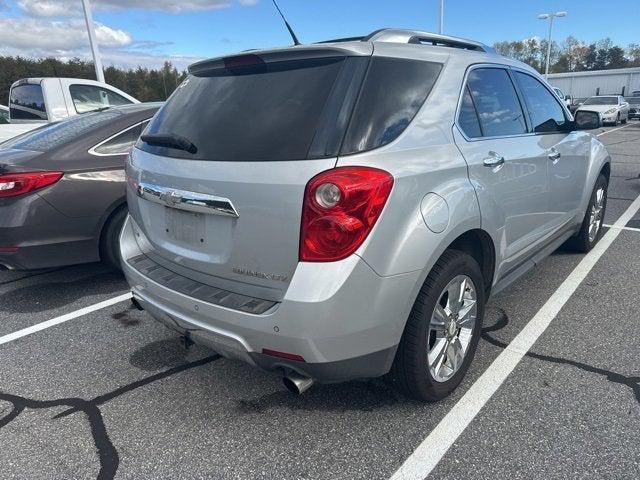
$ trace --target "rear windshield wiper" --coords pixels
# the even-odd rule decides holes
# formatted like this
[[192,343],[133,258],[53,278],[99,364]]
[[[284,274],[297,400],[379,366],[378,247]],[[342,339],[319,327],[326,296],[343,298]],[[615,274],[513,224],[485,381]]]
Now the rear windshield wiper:
[[184,137],[176,134],[169,133],[167,134],[145,134],[140,137],[141,140],[146,143],[152,145],[166,147],[185,151],[192,154],[197,153],[197,146]]

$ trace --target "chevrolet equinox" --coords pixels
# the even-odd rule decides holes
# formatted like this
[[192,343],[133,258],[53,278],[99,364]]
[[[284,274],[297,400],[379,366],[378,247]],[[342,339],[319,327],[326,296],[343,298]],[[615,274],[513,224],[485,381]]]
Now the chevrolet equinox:
[[236,358],[263,369],[281,371],[286,387],[299,394],[315,381],[325,383],[386,375],[397,387],[417,399],[433,401],[446,397],[461,381],[475,355],[488,296],[503,289],[564,243],[581,252],[589,252],[601,235],[611,163],[605,147],[586,130],[601,127],[600,113],[580,110],[575,119],[549,85],[528,65],[500,56],[482,43],[417,31],[383,29],[362,37],[270,50],[256,50],[192,64],[188,76],[149,124],[130,156],[127,167],[129,214],[121,235],[121,256],[135,304],[191,341],[206,344],[225,357]]

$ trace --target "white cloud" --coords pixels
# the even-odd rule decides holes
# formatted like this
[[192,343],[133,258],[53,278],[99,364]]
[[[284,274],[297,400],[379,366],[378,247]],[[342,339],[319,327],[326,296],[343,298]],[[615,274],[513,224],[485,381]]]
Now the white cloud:
[[[46,21],[29,18],[0,18],[0,51],[11,49],[23,49],[30,50],[44,49],[52,51],[61,50],[71,50],[85,47],[88,43],[88,36],[85,23],[80,20],[58,21]],[[124,30],[116,29],[96,23],[96,37],[100,46],[108,48],[124,47],[131,44],[133,40],[130,34]]]
[[[187,11],[196,11],[217,9],[229,7],[236,3],[246,6],[255,5],[258,0],[187,0],[183,1],[175,0],[92,0],[91,5],[98,10],[112,10],[135,9],[163,11],[173,13],[179,13]],[[82,13],[81,0],[19,0],[18,5],[25,13],[32,16],[47,17],[78,15]]]
[[[53,57],[63,61],[78,57],[87,60],[91,59],[85,23],[81,20],[51,21],[29,18],[0,18],[0,55],[14,56],[18,55],[36,58]],[[186,55],[167,55],[157,51],[157,47],[165,44],[154,42],[134,42],[131,36],[128,32],[96,23],[96,33],[104,66],[113,65],[124,68],[135,68],[139,66],[153,68],[161,66],[165,61],[169,61],[181,70],[202,58]]]

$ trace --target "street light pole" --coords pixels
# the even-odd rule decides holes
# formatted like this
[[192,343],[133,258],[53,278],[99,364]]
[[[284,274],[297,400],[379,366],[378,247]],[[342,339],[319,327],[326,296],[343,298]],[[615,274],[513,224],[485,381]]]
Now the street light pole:
[[92,52],[97,81],[101,82],[105,82],[102,64],[99,53],[98,47],[92,15],[91,8],[89,0],[82,0],[83,7],[86,24],[89,37],[89,41]]
[[442,35],[443,34],[444,14],[444,0],[440,0],[439,19],[439,31],[438,33]]
[[555,17],[563,17],[567,15],[567,12],[561,11],[563,12],[547,13],[538,15],[538,19],[544,20],[549,19],[549,27],[547,43],[546,63],[545,70],[545,79],[548,79],[548,75],[550,62],[551,49],[552,35],[553,22]]

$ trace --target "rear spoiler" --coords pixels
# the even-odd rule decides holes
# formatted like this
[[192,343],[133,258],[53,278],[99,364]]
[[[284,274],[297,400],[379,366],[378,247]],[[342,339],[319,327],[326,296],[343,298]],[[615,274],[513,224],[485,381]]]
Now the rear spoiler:
[[371,56],[373,52],[372,44],[362,43],[360,44],[350,44],[344,48],[335,46],[330,47],[317,45],[269,50],[253,50],[247,51],[241,54],[205,60],[193,64],[188,67],[189,74],[197,75],[215,69],[235,68],[243,66],[248,66],[274,62],[302,59],[324,58],[350,56]]

